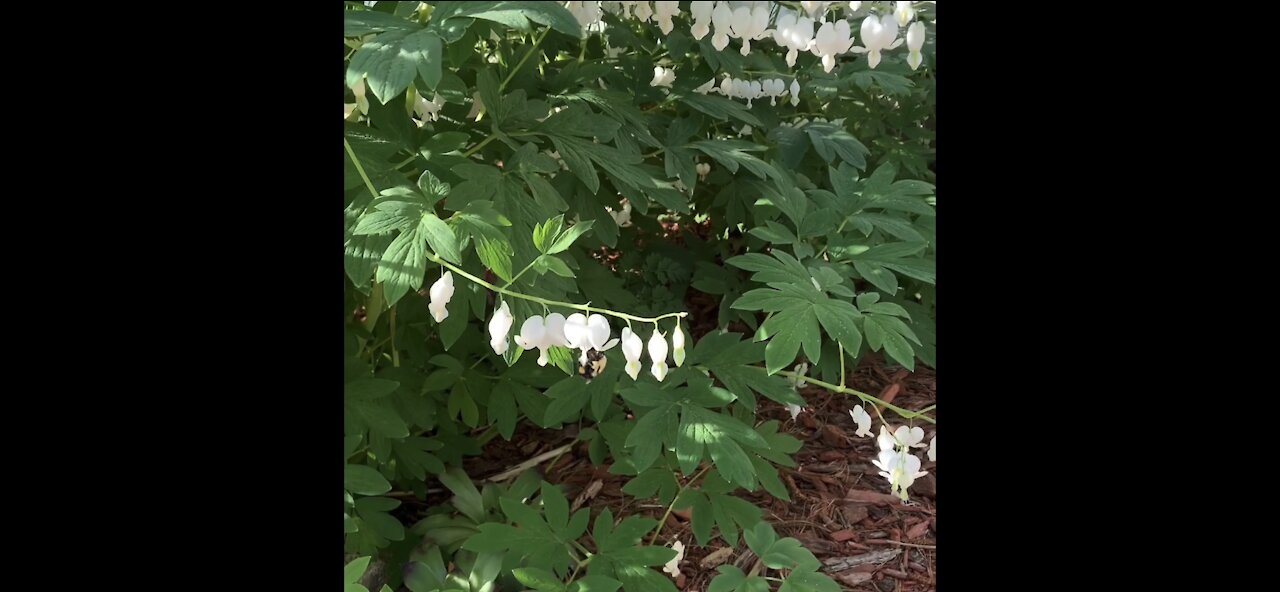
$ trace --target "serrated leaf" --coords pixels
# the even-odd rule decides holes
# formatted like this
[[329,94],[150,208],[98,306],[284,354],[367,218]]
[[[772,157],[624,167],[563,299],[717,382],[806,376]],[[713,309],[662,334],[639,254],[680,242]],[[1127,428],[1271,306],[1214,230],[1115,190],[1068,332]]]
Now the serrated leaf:
[[434,87],[433,82],[427,78],[433,75],[438,83],[441,59],[441,40],[435,32],[429,30],[397,29],[384,32],[366,43],[352,56],[346,76],[347,86],[352,86],[363,76],[367,78],[368,87],[382,104],[404,92],[421,70],[424,74],[424,80]]
[[514,577],[522,584],[539,592],[566,592],[567,589],[560,579],[549,571],[535,567],[525,567],[512,570]]
[[570,227],[562,232],[552,243],[547,249],[546,254],[555,254],[565,251],[581,236],[590,230],[595,220],[585,220]]

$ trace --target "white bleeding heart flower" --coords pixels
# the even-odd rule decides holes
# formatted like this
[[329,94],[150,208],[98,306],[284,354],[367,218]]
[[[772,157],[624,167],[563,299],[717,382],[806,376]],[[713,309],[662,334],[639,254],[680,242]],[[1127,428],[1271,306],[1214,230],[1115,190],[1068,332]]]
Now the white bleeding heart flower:
[[786,408],[793,422],[797,418],[799,414],[803,409],[800,405],[792,404],[787,404]]
[[750,52],[750,41],[766,38],[768,32],[769,9],[767,3],[756,5],[752,7],[742,6],[733,11],[732,23],[730,32],[732,36],[741,39],[743,43],[740,54],[746,57]]
[[908,29],[906,36],[906,41],[909,49],[908,64],[914,70],[918,68],[922,62],[922,55],[921,50],[925,40],[926,33],[924,23],[916,20]]
[[680,573],[678,565],[684,559],[684,546],[682,542],[678,540],[674,542],[671,548],[676,551],[676,556],[663,566],[663,571],[674,578],[678,577]]
[[817,32],[811,50],[814,54],[821,57],[824,71],[828,73],[835,67],[836,57],[849,51],[853,42],[850,36],[850,29],[848,21],[840,20],[833,23],[828,22],[823,23]]
[[916,447],[921,448],[926,446],[923,443],[924,433],[923,429],[919,427],[915,427],[899,426],[894,432],[894,437],[902,447]]
[[866,437],[871,435],[870,429],[871,425],[871,418],[862,406],[857,406],[850,411],[850,415],[855,422],[858,428],[854,435],[861,437]]
[[710,27],[711,17],[715,3],[710,1],[694,1],[690,3],[690,9],[693,22],[691,29],[691,34],[695,40],[700,40],[710,32]]
[[792,106],[797,106],[799,103],[799,95],[801,88],[797,78],[792,83],[790,86],[790,90],[791,98],[790,102]]
[[802,7],[808,14],[811,18],[816,19],[825,12],[830,2],[822,1],[802,1],[800,3]]
[[620,210],[616,212],[609,208],[605,208],[614,220],[617,226],[625,228],[631,226],[631,214],[632,208],[628,200],[622,200]]
[[712,38],[712,44],[717,51],[721,51],[729,44],[729,36],[734,20],[734,15],[732,10],[727,2],[722,1],[717,3],[712,12],[712,21],[714,25],[714,32]]
[[624,356],[627,361],[625,370],[630,377],[634,380],[638,379],[638,375],[641,369],[641,364],[640,360],[643,352],[643,343],[640,337],[631,331],[630,327],[626,327],[622,329],[621,338],[621,346]]
[[672,340],[673,358],[677,367],[681,367],[686,356],[685,347],[685,336],[678,322],[672,336]]
[[352,114],[355,110],[358,104],[354,103],[345,103],[344,106],[344,120],[350,119]]
[[919,458],[905,451],[882,450],[873,462],[882,471],[878,473],[889,481],[892,493],[899,496],[904,501],[908,499],[907,490],[914,482],[916,478],[925,476],[927,472],[920,470],[921,462]]
[[448,317],[449,313],[446,306],[455,292],[452,271],[446,271],[437,281],[432,284],[429,291],[429,302],[428,307],[433,317],[437,323],[442,322]]
[[565,3],[566,8],[575,18],[584,30],[589,30],[600,24],[602,15],[600,3],[595,1],[570,1]]
[[654,17],[664,35],[669,35],[674,28],[673,17],[680,13],[679,4],[678,0],[654,0]]
[[581,313],[573,313],[567,317],[564,326],[564,334],[569,347],[575,349],[585,350],[591,347],[588,336],[587,321],[587,316]]
[[653,79],[650,83],[651,86],[656,87],[665,87],[670,88],[676,77],[674,69],[667,69],[657,65],[654,69],[654,75]]
[[930,441],[929,448],[927,454],[927,456],[931,462],[936,462],[936,434]]
[[731,98],[735,96],[733,93],[733,81],[727,74],[716,91],[725,96]]
[[428,122],[435,122],[439,117],[438,112],[445,105],[444,101],[437,93],[432,101],[427,101],[424,96],[419,95],[414,102],[414,111],[417,116],[416,122],[418,127],[422,127]]
[[654,12],[649,1],[639,1],[634,3],[634,16],[642,22],[646,22],[649,21]]
[[775,24],[774,37],[775,41],[779,46],[788,48],[786,59],[788,66],[794,67],[799,51],[808,51],[813,41],[814,33],[814,20],[807,16],[800,16],[790,11],[782,11]]
[[852,12],[856,12],[861,8],[862,2],[860,1],[851,1],[847,4],[849,4],[849,10]]
[[652,375],[660,382],[664,379],[668,371],[668,366],[666,362],[668,354],[668,345],[663,335],[657,330],[655,330],[648,342],[647,346],[649,355],[652,362],[651,371]]
[[714,90],[715,83],[714,82],[714,77],[702,85],[694,89],[694,92],[704,95]]
[[711,169],[710,163],[697,163],[695,166],[695,170],[700,180],[704,180],[709,173]]
[[504,301],[495,311],[488,325],[488,330],[491,338],[490,344],[497,355],[504,355],[508,349],[508,343],[507,336],[513,324],[514,319],[511,314],[507,303]]
[[369,110],[369,103],[366,92],[367,88],[363,76],[351,89],[355,98],[357,110],[362,114],[368,114]]
[[541,366],[545,366],[548,360],[548,352],[551,346],[568,347],[568,342],[564,335],[565,317],[559,313],[553,313],[544,317],[535,316],[525,320],[521,328],[521,333],[514,338],[516,344],[525,350],[536,348],[541,352],[537,362]]
[[894,15],[899,26],[904,27],[914,18],[915,14],[912,1],[897,1],[895,4],[895,11]]
[[851,48],[856,52],[868,52],[868,66],[874,69],[881,60],[883,50],[895,48],[902,44],[902,40],[896,40],[898,29],[897,21],[890,15],[879,17],[870,14],[861,24],[861,35],[865,46]]

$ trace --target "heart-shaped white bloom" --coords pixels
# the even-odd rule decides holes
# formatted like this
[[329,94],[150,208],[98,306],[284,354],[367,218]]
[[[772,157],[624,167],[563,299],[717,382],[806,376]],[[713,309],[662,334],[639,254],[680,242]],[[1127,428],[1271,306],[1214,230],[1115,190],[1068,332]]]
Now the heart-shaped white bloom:
[[674,578],[678,577],[680,573],[678,565],[684,559],[684,546],[682,542],[678,540],[670,547],[676,551],[676,556],[669,561],[663,568],[663,571]]
[[895,4],[895,11],[894,15],[899,26],[905,27],[911,20],[916,15],[913,7],[913,3],[909,1],[897,1]]
[[520,334],[516,336],[514,340],[516,344],[525,350],[536,348],[541,352],[537,362],[541,366],[545,366],[548,360],[548,352],[551,346],[568,347],[568,342],[564,335],[565,317],[559,313],[553,313],[544,317],[533,316],[527,319],[522,325]]
[[643,343],[639,336],[632,332],[629,326],[622,329],[621,338],[621,346],[624,356],[627,361],[625,370],[634,380],[638,379],[638,375],[641,369],[641,364],[640,360],[643,352]]
[[715,29],[712,38],[712,43],[717,51],[721,51],[728,45],[730,32],[734,21],[733,11],[729,6],[728,2],[718,2],[712,13],[712,19]]
[[668,354],[668,345],[664,337],[659,331],[655,330],[648,342],[647,346],[649,355],[652,362],[651,371],[652,375],[660,382],[665,378],[668,368],[666,361]]
[[690,3],[690,9],[693,22],[691,29],[691,33],[695,40],[700,40],[710,32],[710,27],[711,17],[715,2],[705,1],[694,1]]
[[866,437],[871,435],[870,429],[871,425],[871,418],[862,406],[858,406],[853,408],[850,412],[852,418],[858,426],[858,430],[854,434],[860,437]]
[[929,448],[927,454],[928,457],[931,462],[936,462],[936,434],[930,441]]
[[800,4],[810,17],[817,19],[819,15],[824,14],[830,2],[820,1],[802,1]]
[[799,101],[799,95],[801,88],[797,78],[795,79],[790,86],[790,90],[791,98],[790,102],[792,106],[798,105]]
[[913,70],[917,69],[922,62],[922,55],[921,50],[925,40],[926,33],[924,23],[916,20],[908,29],[906,36],[906,40],[909,50],[908,63]]
[[681,367],[686,356],[685,347],[685,336],[678,323],[672,335],[673,358],[677,367]]
[[650,84],[651,86],[658,87],[665,87],[670,88],[676,77],[674,69],[667,69],[657,65],[654,69],[654,77]]
[[850,28],[848,22],[844,20],[839,20],[834,23],[830,22],[823,23],[816,34],[811,51],[816,55],[821,56],[824,71],[829,73],[835,67],[835,57],[849,51],[852,45],[852,40],[850,36]]
[[428,307],[433,317],[438,323],[443,321],[448,317],[449,313],[446,306],[454,294],[454,285],[452,273],[447,270],[440,279],[433,283],[429,291],[429,302]]
[[427,101],[423,96],[419,95],[414,102],[414,111],[417,116],[416,122],[419,127],[423,127],[428,121],[433,122],[437,120],[439,111],[444,105],[444,101],[437,93],[432,101]]
[[513,318],[511,314],[507,303],[504,301],[495,312],[489,323],[488,328],[491,339],[490,344],[496,354],[501,355],[505,354],[508,348],[508,343],[507,336],[513,324]]
[[675,0],[654,0],[654,16],[659,25],[660,29],[664,35],[668,35],[674,29],[673,17],[679,13],[679,2]]

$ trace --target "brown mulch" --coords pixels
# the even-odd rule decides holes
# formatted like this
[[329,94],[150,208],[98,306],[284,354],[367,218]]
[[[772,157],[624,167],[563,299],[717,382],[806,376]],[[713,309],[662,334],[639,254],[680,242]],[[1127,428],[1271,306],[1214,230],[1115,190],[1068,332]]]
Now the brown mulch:
[[[935,466],[920,452],[924,469],[930,474],[916,481],[907,504],[888,494],[888,484],[871,462],[878,452],[874,437],[858,438],[850,414],[852,398],[812,387],[800,389],[809,406],[793,421],[785,408],[761,398],[758,414],[762,419],[779,419],[782,430],[805,443],[795,455],[796,469],[780,467],[782,479],[790,491],[792,501],[778,500],[763,490],[737,494],[762,508],[766,519],[780,535],[794,537],[826,564],[824,570],[846,590],[909,592],[935,590]],[[549,466],[545,463],[536,469],[546,480],[562,485],[574,508],[589,507],[593,516],[607,507],[617,516],[646,515],[658,520],[666,510],[653,499],[634,499],[621,491],[629,477],[608,474],[608,465],[593,467],[581,442]],[[749,572],[755,557],[745,556],[746,546],[740,539],[738,548],[725,552],[726,543],[717,535],[706,548],[696,546],[687,513],[675,512],[663,527],[659,542],[670,546],[677,538],[687,546],[676,587],[691,592],[705,591],[719,564],[733,561]],[[934,370],[921,366],[914,375],[900,368],[887,369],[878,355],[871,354],[851,372],[848,385],[911,410],[936,404],[936,376]],[[476,479],[498,474],[522,461],[564,445],[573,434],[540,429],[523,422],[510,443],[497,437],[486,446],[483,455],[466,460],[466,472]],[[927,440],[933,436],[933,425],[921,422]],[[445,494],[428,495],[428,504],[443,501]],[[886,410],[884,417],[897,426],[896,415]],[[421,503],[406,499],[408,507]]]

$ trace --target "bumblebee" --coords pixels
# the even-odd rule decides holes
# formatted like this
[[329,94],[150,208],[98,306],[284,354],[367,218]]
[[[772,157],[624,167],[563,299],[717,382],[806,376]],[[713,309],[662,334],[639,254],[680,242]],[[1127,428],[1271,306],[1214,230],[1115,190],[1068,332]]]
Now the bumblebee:
[[598,376],[605,370],[607,363],[607,359],[602,352],[593,349],[589,349],[579,358],[578,374],[588,381]]

